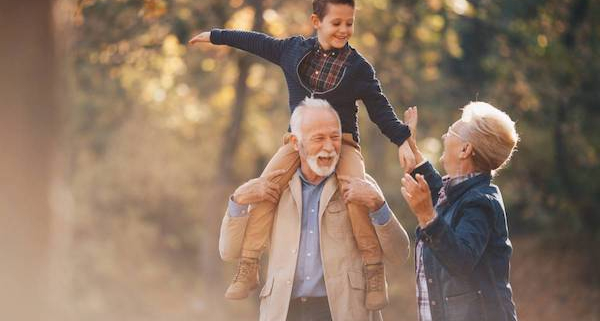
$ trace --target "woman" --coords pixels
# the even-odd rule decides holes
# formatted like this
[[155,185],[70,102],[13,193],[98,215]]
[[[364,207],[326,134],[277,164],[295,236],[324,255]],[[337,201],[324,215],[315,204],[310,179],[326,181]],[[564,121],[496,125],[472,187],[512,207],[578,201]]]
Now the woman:
[[[507,114],[486,103],[474,102],[464,107],[462,117],[448,128],[448,132],[443,135],[444,151],[440,160],[447,174],[443,179],[428,161],[424,160],[413,138],[411,144],[419,165],[410,175],[406,174],[402,180],[402,194],[418,221],[416,236],[416,264],[418,313],[420,321],[495,320],[510,321],[517,320],[509,279],[509,265],[512,249],[509,238],[503,201],[499,188],[490,182],[496,172],[508,163],[519,139],[513,122]],[[417,121],[417,111],[415,107],[405,111],[405,119],[414,134]]]

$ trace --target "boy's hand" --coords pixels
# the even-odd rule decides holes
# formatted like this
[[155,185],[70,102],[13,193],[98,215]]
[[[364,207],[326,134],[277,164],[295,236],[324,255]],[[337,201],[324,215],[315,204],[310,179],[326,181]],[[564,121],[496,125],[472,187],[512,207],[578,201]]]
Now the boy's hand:
[[408,139],[399,147],[398,151],[399,161],[401,166],[401,168],[402,166],[406,173],[409,173],[413,171],[416,165],[416,163],[415,156],[412,150]]
[[210,31],[206,31],[208,32],[203,32],[195,36],[188,41],[188,45],[192,45],[196,43],[205,43],[210,42]]

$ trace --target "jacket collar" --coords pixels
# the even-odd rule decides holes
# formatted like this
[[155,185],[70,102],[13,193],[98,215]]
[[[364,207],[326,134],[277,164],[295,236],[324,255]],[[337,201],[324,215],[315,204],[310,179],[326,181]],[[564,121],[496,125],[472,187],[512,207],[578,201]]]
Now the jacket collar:
[[447,200],[447,204],[452,204],[460,198],[464,194],[469,190],[476,186],[483,185],[489,185],[491,181],[491,173],[481,173],[465,180],[457,184],[453,185],[448,185],[445,191]]

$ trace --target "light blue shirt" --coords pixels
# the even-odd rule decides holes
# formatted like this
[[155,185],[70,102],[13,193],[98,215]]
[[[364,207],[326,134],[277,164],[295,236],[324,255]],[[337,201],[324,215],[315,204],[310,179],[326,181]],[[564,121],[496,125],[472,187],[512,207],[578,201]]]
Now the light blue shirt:
[[[320,231],[318,222],[319,204],[322,191],[327,178],[315,186],[306,180],[298,168],[298,172],[302,185],[302,212],[300,241],[298,255],[298,261],[296,267],[292,292],[292,298],[303,297],[320,297],[327,296],[323,273],[320,249],[319,236]],[[382,207],[376,211],[369,214],[374,225],[384,225],[389,221],[391,212],[386,202]],[[248,215],[247,210],[247,205],[240,205],[229,199],[228,212],[231,217],[242,217]]]

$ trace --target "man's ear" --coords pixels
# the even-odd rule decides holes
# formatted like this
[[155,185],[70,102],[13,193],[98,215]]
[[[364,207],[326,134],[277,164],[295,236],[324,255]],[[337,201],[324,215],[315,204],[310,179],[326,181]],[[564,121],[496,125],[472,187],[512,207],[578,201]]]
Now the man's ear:
[[311,21],[312,24],[314,29],[318,29],[320,25],[321,22],[319,18],[316,14],[313,13],[310,17]]
[[298,142],[299,144],[298,137],[296,135],[292,134],[290,137],[290,142],[292,145],[295,151],[299,151]]

